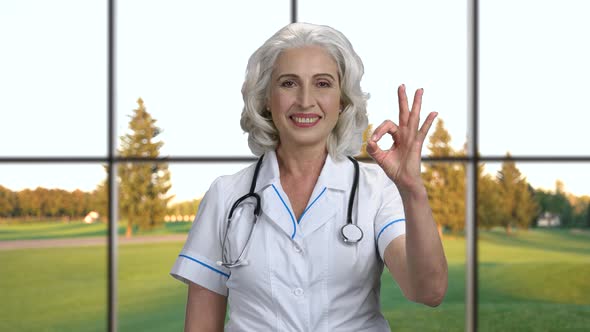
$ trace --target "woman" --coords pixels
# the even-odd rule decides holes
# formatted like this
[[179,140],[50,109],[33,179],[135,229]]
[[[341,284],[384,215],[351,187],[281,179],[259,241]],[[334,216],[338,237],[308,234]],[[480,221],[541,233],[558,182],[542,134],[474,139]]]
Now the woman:
[[[185,331],[221,331],[223,327],[228,303],[231,317],[225,328],[230,331],[389,331],[389,325],[380,312],[379,302],[380,278],[385,263],[407,299],[431,306],[440,304],[447,289],[447,263],[420,175],[421,147],[436,114],[431,112],[419,129],[419,117],[423,89],[416,91],[410,113],[404,85],[399,87],[399,124],[387,120],[376,128],[366,150],[377,164],[359,164],[346,156],[359,154],[362,134],[367,125],[366,96],[359,87],[364,67],[346,37],[330,27],[295,22],[280,30],[260,47],[250,58],[242,91],[244,102],[241,125],[249,135],[249,145],[254,154],[261,157],[257,163],[235,174],[216,179],[204,197],[186,243],[171,272],[173,276],[189,284]],[[385,134],[393,135],[394,145],[388,150],[381,150],[376,142]]]

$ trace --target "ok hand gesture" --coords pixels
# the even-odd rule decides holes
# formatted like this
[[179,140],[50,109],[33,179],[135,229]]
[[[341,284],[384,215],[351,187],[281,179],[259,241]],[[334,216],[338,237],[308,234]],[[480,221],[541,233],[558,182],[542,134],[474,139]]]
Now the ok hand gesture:
[[[410,192],[414,192],[423,188],[421,176],[421,151],[423,143],[432,124],[437,115],[435,112],[430,113],[418,131],[423,90],[418,88],[414,96],[411,113],[409,109],[407,97],[404,84],[398,88],[399,113],[399,126],[390,120],[385,121],[375,129],[373,135],[367,142],[367,152],[385,172],[388,176],[396,185],[400,191]],[[393,137],[393,145],[387,150],[380,149],[377,142],[387,133]]]

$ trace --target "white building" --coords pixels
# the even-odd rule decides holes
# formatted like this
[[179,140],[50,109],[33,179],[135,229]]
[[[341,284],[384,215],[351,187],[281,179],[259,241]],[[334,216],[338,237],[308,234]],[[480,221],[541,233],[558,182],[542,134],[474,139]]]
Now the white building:
[[537,220],[537,226],[540,227],[558,227],[561,225],[560,218],[558,214],[554,214],[550,212],[544,212]]

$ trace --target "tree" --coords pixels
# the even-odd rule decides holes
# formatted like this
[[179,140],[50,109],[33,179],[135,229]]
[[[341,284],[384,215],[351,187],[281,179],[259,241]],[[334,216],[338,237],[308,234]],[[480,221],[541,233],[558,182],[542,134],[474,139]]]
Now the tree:
[[477,208],[478,220],[478,226],[486,229],[490,229],[495,226],[501,224],[501,213],[498,213],[502,206],[502,197],[500,187],[498,183],[494,177],[488,174],[484,174],[484,164],[480,164],[478,167],[478,196],[477,200],[478,204]]
[[[442,238],[442,228],[446,227],[455,232],[463,230],[465,223],[465,171],[462,165],[454,163],[441,162],[435,163],[424,164],[424,171],[422,175],[427,191],[434,218],[437,223],[439,234]],[[431,157],[442,157],[459,156],[463,153],[454,151],[450,144],[451,136],[445,128],[443,122],[440,118],[437,122],[436,127],[429,139],[428,149]]]
[[[167,204],[171,198],[167,193],[171,186],[170,181],[170,174],[167,163],[137,163],[128,162],[120,164],[118,169],[120,194],[120,209],[122,216],[127,219],[126,237],[131,237],[135,224],[142,230],[150,230],[162,224],[164,219]],[[147,112],[142,99],[138,98],[138,108],[134,110],[129,123],[129,132],[121,138],[119,153],[122,157],[140,157],[155,158],[159,156],[159,152],[164,142],[154,140],[162,132],[156,125],[156,120]]]
[[574,208],[568,199],[564,189],[563,181],[557,180],[554,191],[549,191],[537,190],[535,193],[535,197],[538,203],[539,207],[541,213],[546,212],[556,215],[558,215],[562,226],[569,226],[574,224]]
[[170,205],[167,210],[167,214],[178,215],[194,215],[197,213],[198,209],[201,199],[192,199],[194,200],[180,202]]
[[0,185],[0,217],[11,217],[15,215],[14,213],[17,208],[17,198],[15,193],[7,188]]
[[555,193],[551,202],[552,206],[555,210],[555,213],[559,213],[562,226],[571,226],[573,223],[573,209],[572,205],[568,199],[567,194],[565,190],[565,185],[562,180],[557,179],[555,185]]
[[510,234],[512,226],[517,226],[520,228],[528,228],[532,223],[534,219],[538,214],[538,206],[526,180],[516,166],[509,153],[506,154],[507,159],[502,164],[501,169],[497,175],[497,179],[500,186],[500,191],[502,195],[502,203],[499,210],[501,225],[505,227],[507,234]]
[[72,218],[79,216],[85,216],[89,212],[90,212],[92,208],[90,204],[91,194],[87,192],[84,192],[78,189],[76,189],[71,193],[70,198],[70,203],[67,209],[67,215]]
[[23,213],[22,216],[31,217],[36,217],[41,220],[41,218],[44,205],[42,194],[38,188],[34,190],[26,189],[18,192],[17,197]]
[[108,222],[109,218],[108,217],[108,188],[107,179],[105,179],[99,183],[94,191],[92,192],[89,206],[91,210],[98,212],[101,221]]

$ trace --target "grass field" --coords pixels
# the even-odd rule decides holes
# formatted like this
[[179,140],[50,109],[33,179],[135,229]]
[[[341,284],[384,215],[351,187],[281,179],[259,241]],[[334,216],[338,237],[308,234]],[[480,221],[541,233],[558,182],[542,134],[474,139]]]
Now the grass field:
[[[80,221],[65,223],[57,221],[55,222],[32,223],[18,224],[0,224],[0,241],[19,240],[51,239],[66,238],[95,237],[107,235],[107,225],[103,223],[86,224]],[[139,231],[135,228],[134,234],[143,236],[182,233],[187,233],[190,229],[192,222],[178,222],[176,223],[166,223],[160,228],[152,231],[146,232]],[[126,230],[126,226],[125,222],[119,222],[118,227],[118,235],[124,235]]]
[[[500,231],[482,232],[479,244],[480,261],[479,276],[479,331],[590,331],[590,235],[588,231],[572,233],[568,230],[532,230],[508,237]],[[0,331],[106,331],[106,248],[102,246],[88,247],[37,249],[0,251]],[[186,287],[169,276],[168,272],[181,247],[181,242],[120,245],[119,252],[118,318],[120,331],[182,331]],[[384,274],[382,289],[382,309],[394,331],[464,331],[465,244],[463,238],[446,238],[444,243],[449,265],[450,280],[448,293],[442,305],[434,309],[411,303],[404,299],[389,275]]]

